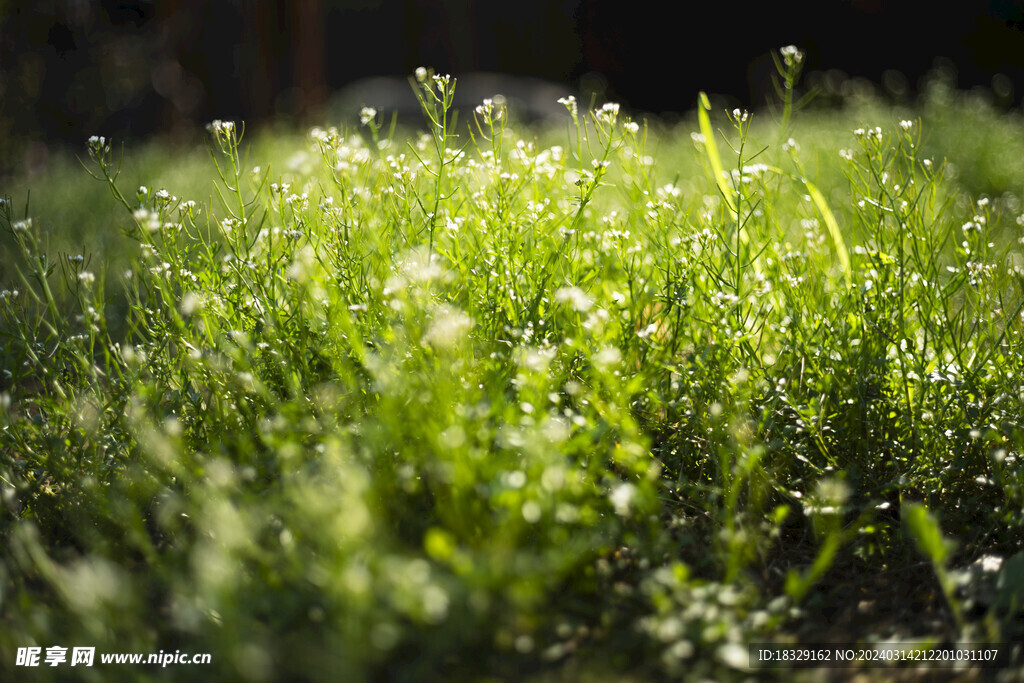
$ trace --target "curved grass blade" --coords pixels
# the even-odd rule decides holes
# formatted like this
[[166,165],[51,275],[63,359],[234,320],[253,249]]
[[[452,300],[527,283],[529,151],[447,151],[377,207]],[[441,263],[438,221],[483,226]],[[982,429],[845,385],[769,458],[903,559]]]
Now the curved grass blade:
[[836,220],[820,190],[810,181],[801,176],[801,181],[807,189],[809,195],[821,214],[828,230],[832,238],[836,253],[840,262],[847,287],[852,286],[852,269],[848,251]]
[[698,122],[700,131],[704,138],[704,147],[718,186],[730,210],[735,211],[733,200],[733,190],[726,181],[720,156],[718,152],[714,134],[708,114],[711,107],[706,94],[702,90],[699,94],[698,113]]

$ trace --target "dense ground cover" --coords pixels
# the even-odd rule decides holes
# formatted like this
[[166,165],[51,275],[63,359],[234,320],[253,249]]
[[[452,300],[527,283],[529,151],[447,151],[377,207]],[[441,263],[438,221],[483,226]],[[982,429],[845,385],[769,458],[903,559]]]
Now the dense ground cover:
[[[91,187],[57,207],[35,190],[26,216],[19,197],[3,203],[5,281],[0,299],[0,559],[0,667],[9,667],[18,646],[93,645],[103,652],[212,652],[212,674],[249,680],[471,677],[521,678],[744,676],[748,642],[924,638],[984,642],[1020,641],[1022,630],[1022,358],[1021,135],[1013,120],[941,87],[915,112],[868,104],[802,118],[784,98],[778,118],[718,112],[702,97],[694,127],[651,128],[608,103],[591,110],[567,97],[566,128],[558,134],[521,130],[498,100],[456,117],[449,105],[455,79],[418,74],[428,132],[404,137],[366,109],[362,128],[260,138],[248,153],[240,124],[211,123],[212,161],[156,150],[142,154],[162,184],[122,179],[117,145],[98,137],[88,142]],[[82,677],[158,677],[155,668],[96,668]],[[793,84],[800,63],[792,51],[779,58],[782,83]],[[960,571],[984,555],[989,572]]]

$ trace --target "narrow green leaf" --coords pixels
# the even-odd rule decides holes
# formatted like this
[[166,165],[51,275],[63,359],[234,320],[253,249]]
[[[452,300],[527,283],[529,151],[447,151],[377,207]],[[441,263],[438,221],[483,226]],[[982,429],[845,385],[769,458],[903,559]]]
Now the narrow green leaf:
[[923,505],[911,503],[904,506],[904,520],[919,550],[930,558],[935,566],[943,567],[947,558],[948,549],[937,520],[928,511]]
[[790,570],[787,575],[785,583],[785,590],[796,602],[802,600],[806,594],[827,571],[832,566],[842,541],[840,534],[830,534],[822,545],[818,555],[810,568],[801,574],[798,570]]
[[720,156],[718,152],[714,134],[708,114],[710,110],[710,104],[705,92],[699,92],[698,120],[700,131],[704,138],[704,147],[717,184],[730,210],[736,211],[732,200],[733,190],[725,178]]
[[828,230],[832,238],[836,253],[842,267],[844,277],[847,287],[852,286],[852,270],[849,255],[837,222],[820,190],[810,181],[805,178],[801,178],[809,194],[822,216]]

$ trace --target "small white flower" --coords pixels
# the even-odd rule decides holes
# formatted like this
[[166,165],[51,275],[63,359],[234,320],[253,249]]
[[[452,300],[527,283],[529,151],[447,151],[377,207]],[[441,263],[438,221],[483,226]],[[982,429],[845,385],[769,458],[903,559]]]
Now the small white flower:
[[189,317],[201,309],[203,303],[201,297],[194,293],[195,292],[187,291],[182,297],[180,308],[182,314]]
[[913,126],[913,122],[909,120],[901,120],[899,126],[904,130],[910,130]]
[[415,69],[415,77],[418,82],[423,83],[426,79],[428,75],[427,68],[420,66]]
[[555,296],[556,301],[563,303],[567,303],[575,310],[579,312],[584,312],[592,308],[593,302],[587,294],[581,289],[575,286],[564,287],[556,291]]
[[636,134],[639,130],[639,124],[634,121],[630,121],[625,123],[623,127],[625,131],[631,134]]
[[360,112],[360,121],[363,126],[367,126],[373,121],[374,121],[377,115],[377,109],[370,107],[363,107]]
[[612,368],[620,363],[622,358],[620,350],[612,345],[604,347],[594,355],[593,360],[596,366],[602,369],[608,369]]
[[88,271],[82,271],[78,276],[79,281],[88,286],[94,283],[95,279],[94,274]]
[[636,494],[636,487],[631,483],[624,483],[615,487],[608,496],[616,513],[621,516],[626,516],[630,513],[632,506],[632,501]]
[[652,323],[646,327],[642,330],[637,333],[637,336],[641,339],[647,339],[653,334],[658,331],[658,327],[657,323]]
[[11,227],[15,232],[19,232],[23,233],[28,231],[32,225],[32,218],[26,218],[26,219],[19,221],[14,222]]

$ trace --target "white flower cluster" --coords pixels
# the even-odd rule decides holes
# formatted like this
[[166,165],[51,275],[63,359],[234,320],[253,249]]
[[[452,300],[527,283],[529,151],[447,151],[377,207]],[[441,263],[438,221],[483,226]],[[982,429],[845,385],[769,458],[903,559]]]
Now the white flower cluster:
[[873,128],[859,128],[853,131],[853,133],[856,137],[861,138],[874,139],[881,142],[882,136],[882,129],[877,126]]
[[375,121],[377,114],[376,108],[364,106],[360,112],[360,119],[361,125],[366,126]]
[[731,173],[733,181],[741,181],[745,183],[750,183],[753,179],[761,176],[770,170],[766,164],[759,163],[743,166],[742,170],[742,174],[734,168]]
[[794,45],[789,45],[781,48],[780,50],[785,66],[791,66],[802,63],[805,54]]
[[160,218],[158,213],[150,211],[143,206],[133,212],[133,216],[141,228],[149,232],[155,232],[159,230],[161,226]]
[[607,102],[594,112],[594,115],[597,121],[605,124],[612,125],[616,122],[620,109],[620,104],[612,102]]
[[89,137],[87,144],[88,148],[89,156],[100,163],[101,165],[105,165],[107,161],[107,157],[110,151],[110,145],[108,139],[102,136],[93,135]]
[[216,136],[222,135],[228,137],[234,132],[235,124],[233,121],[224,121],[217,119],[206,125],[206,130],[212,133]]
[[965,235],[973,233],[981,233],[985,222],[984,217],[976,216],[973,219],[963,224],[962,229]]
[[171,204],[177,202],[178,198],[176,196],[172,195],[165,189],[160,189],[155,192],[153,196],[159,203],[167,204]]
[[570,95],[569,96],[560,98],[556,101],[566,107],[570,114],[575,118],[578,113],[578,107],[576,99],[574,96]]
[[236,124],[232,121],[224,121],[217,119],[206,125],[207,132],[211,132],[220,149],[226,153],[237,143],[236,130]]
[[592,308],[593,302],[587,294],[583,290],[576,286],[564,287],[556,291],[555,296],[555,300],[560,303],[566,303],[572,308],[578,312],[584,312]]
[[750,113],[748,111],[735,108],[731,113],[733,120],[737,122],[742,123],[748,121],[750,117]]
[[[335,145],[340,139],[340,134],[336,127],[330,127],[325,130],[319,127],[315,126],[309,130],[309,136],[311,140],[319,145]],[[254,175],[259,175],[258,168],[254,170]]]
[[333,165],[335,171],[341,174],[359,169],[359,168],[372,159],[370,153],[363,143],[362,139],[357,136],[353,136],[348,139],[339,143],[334,151],[333,158],[325,151],[324,155],[325,161]]
[[448,305],[441,305],[435,314],[427,331],[424,336],[423,341],[436,349],[455,347],[467,337],[473,326],[473,320],[461,310]]
[[970,261],[965,264],[965,270],[970,285],[977,286],[982,281],[990,278],[995,269],[995,264],[974,261]]
[[475,113],[483,117],[486,122],[495,122],[501,120],[505,109],[502,105],[504,98],[500,95],[493,98],[485,98],[482,103],[475,108]]

